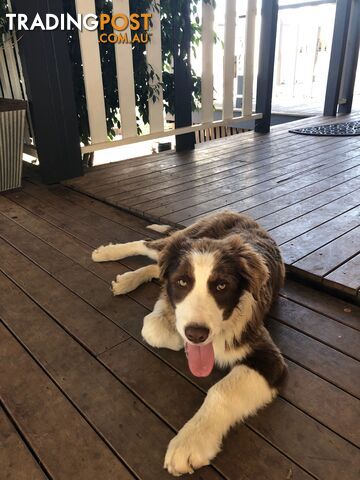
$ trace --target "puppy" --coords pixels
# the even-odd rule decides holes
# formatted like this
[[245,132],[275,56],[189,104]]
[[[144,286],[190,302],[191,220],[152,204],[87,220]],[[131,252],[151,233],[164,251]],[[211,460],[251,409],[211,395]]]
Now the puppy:
[[[103,246],[93,252],[93,261],[117,260],[132,255],[146,255],[158,263],[118,276],[112,287],[114,295],[127,293],[141,284],[154,278],[159,278],[162,284],[162,292],[152,312],[144,318],[142,337],[153,347],[179,350],[185,347],[189,368],[193,375],[202,377],[210,374],[215,364],[222,368],[230,367],[230,372],[209,390],[203,405],[171,441],[166,452],[164,467],[174,476],[189,473],[209,463],[220,450],[223,437],[231,426],[251,415],[274,399],[286,375],[286,366],[281,355],[264,326],[263,320],[283,283],[285,270],[279,249],[268,233],[249,217],[231,212],[223,212],[203,219],[191,226],[160,240],[131,242],[126,244]],[[164,231],[165,227],[151,225],[151,229]]]

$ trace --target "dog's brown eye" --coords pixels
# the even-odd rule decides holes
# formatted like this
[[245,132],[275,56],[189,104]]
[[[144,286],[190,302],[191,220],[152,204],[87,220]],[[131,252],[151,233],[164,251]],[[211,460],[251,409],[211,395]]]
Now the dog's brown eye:
[[222,291],[226,288],[226,284],[224,283],[219,283],[216,287],[217,291]]
[[179,279],[177,282],[179,286],[184,287],[188,286],[187,285],[187,281],[183,279]]

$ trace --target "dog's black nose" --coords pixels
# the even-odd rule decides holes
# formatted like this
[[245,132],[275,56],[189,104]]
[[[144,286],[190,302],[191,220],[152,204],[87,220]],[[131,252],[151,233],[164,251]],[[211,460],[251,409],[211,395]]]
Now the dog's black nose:
[[193,324],[195,325],[190,325],[185,328],[185,334],[188,339],[192,342],[197,344],[203,342],[208,338],[209,334],[209,329],[203,326]]

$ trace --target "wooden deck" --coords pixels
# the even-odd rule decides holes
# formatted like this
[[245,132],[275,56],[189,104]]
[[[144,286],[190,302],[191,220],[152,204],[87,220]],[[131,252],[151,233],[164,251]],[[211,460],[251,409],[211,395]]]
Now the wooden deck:
[[[322,115],[324,107],[324,98],[320,97],[316,98],[299,100],[299,98],[289,96],[285,97],[281,96],[277,98],[273,98],[272,105],[272,111],[278,114],[292,115],[303,116],[317,116]],[[360,111],[360,94],[355,92],[353,97],[352,108],[353,111]]]
[[[103,243],[134,240],[149,236],[145,221],[61,186],[49,188],[25,181],[23,191],[0,195],[0,302],[1,362],[0,385],[2,402],[0,468],[2,478],[14,480],[116,480],[131,479],[158,480],[172,478],[161,468],[168,441],[200,405],[208,387],[220,377],[219,371],[204,379],[196,379],[188,373],[184,353],[152,349],[143,343],[140,334],[143,317],[150,311],[160,289],[152,282],[126,296],[113,298],[108,285],[116,274],[143,265],[144,260],[137,258],[125,260],[120,263],[96,264],[90,260],[91,249]],[[289,368],[289,381],[282,395],[270,406],[232,430],[225,442],[223,451],[211,465],[194,474],[193,479],[264,480],[358,480],[360,468],[360,322],[360,308],[289,280],[268,320],[268,328],[285,355]]]
[[[303,125],[340,122],[339,118],[316,117],[274,127],[268,136],[250,132],[202,144],[195,151],[179,154],[169,153],[129,160],[94,168],[83,177],[66,182],[68,186],[153,221],[187,226],[203,216],[213,212],[229,209],[249,214],[269,230],[280,245],[285,260],[290,270],[303,278],[317,282],[350,296],[360,302],[360,142],[359,137],[312,137],[288,133],[288,129]],[[360,119],[359,115],[343,116],[342,120]]]

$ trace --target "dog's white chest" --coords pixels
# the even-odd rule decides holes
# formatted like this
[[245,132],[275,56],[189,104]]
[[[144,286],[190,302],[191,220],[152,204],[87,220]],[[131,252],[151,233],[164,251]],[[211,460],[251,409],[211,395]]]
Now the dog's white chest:
[[213,344],[215,357],[215,361],[218,366],[223,368],[228,366],[232,366],[235,363],[243,358],[249,353],[250,349],[248,345],[240,346],[236,348],[227,349],[225,346],[225,338],[221,337],[214,340]]

